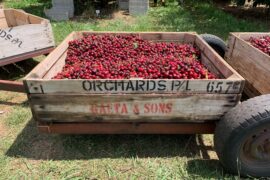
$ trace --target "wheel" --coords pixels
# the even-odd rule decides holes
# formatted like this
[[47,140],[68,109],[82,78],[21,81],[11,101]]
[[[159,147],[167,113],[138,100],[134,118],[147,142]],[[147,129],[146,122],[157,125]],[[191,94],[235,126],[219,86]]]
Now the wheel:
[[217,52],[220,56],[224,58],[225,53],[227,49],[226,43],[220,38],[214,35],[208,34],[201,34],[200,36]]
[[244,176],[263,177],[270,177],[270,95],[263,95],[248,100],[237,106],[225,114],[225,115],[218,123],[215,131],[214,140],[215,148],[218,156],[225,169],[233,173]]

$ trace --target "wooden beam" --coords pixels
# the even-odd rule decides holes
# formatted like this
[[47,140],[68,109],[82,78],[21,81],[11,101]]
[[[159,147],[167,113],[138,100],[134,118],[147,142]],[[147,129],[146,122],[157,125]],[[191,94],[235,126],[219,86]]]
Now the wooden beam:
[[60,123],[46,124],[38,123],[38,128],[40,132],[45,133],[68,134],[210,134],[214,133],[215,126],[215,122],[210,123]]
[[25,93],[25,89],[23,83],[21,82],[17,82],[4,80],[0,80],[0,90],[11,91],[16,92],[20,92]]

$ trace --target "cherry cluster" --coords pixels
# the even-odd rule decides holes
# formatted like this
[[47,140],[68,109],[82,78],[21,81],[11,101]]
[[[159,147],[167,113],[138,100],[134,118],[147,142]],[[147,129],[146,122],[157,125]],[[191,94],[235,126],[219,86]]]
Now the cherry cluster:
[[133,78],[156,79],[212,79],[216,78],[215,75],[208,71],[200,61],[200,51],[192,45],[186,44],[158,42],[154,42],[142,39],[136,35],[116,35],[105,34],[101,35],[90,35],[78,40],[74,40],[70,42],[67,54],[66,63],[62,71],[55,76],[54,79],[128,79]]
[[252,45],[260,50],[265,53],[269,55],[270,55],[270,36],[265,36],[263,37],[257,38],[251,37],[250,40],[249,40]]

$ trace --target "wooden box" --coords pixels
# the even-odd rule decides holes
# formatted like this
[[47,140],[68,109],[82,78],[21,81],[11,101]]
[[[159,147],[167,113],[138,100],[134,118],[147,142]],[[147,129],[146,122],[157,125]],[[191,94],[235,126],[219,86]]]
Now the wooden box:
[[51,26],[50,21],[27,13],[21,10],[9,9],[0,9],[0,67],[8,64],[13,63],[32,57],[43,54],[46,54],[50,52],[54,46],[54,41],[53,34]]
[[[217,120],[226,112],[240,102],[239,101],[244,84],[244,79],[233,69],[195,33],[151,32],[133,33],[139,35],[141,38],[153,41],[162,41],[171,42],[190,43],[194,44],[202,50],[202,61],[210,70],[220,77],[219,79],[190,80],[182,79],[155,79],[157,80],[145,79],[109,80],[98,80],[68,79],[56,80],[51,78],[61,71],[64,65],[69,41],[80,38],[89,34],[101,34],[110,32],[73,32],[44,60],[25,78],[24,83],[27,90],[30,103],[34,119],[40,122],[54,123],[81,122],[89,122],[93,123],[100,122],[200,122]],[[118,32],[116,33],[129,34],[131,33]]]
[[251,37],[262,37],[270,34],[270,33],[231,33],[229,37],[228,50],[225,55],[226,61],[246,80],[246,84],[244,90],[245,93],[250,97],[257,96],[263,94],[270,94],[270,57],[266,54],[258,49],[252,46],[248,41]]

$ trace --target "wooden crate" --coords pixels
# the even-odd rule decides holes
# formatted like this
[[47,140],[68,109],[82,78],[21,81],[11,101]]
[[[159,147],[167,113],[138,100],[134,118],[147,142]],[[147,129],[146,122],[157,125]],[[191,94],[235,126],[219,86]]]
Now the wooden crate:
[[[209,69],[220,77],[219,79],[192,80],[178,79],[171,80],[165,79],[156,79],[158,80],[144,79],[110,80],[86,80],[76,79],[70,80],[66,79],[58,80],[52,79],[57,73],[61,71],[64,65],[69,41],[91,34],[101,34],[110,32],[73,32],[44,60],[25,78],[24,83],[28,93],[29,101],[32,111],[34,119],[41,122],[55,123],[64,122],[93,122],[182,122],[200,122],[217,120],[226,112],[238,103],[244,86],[244,79],[219,56],[209,46],[202,38],[194,33],[149,32],[137,33],[140,37],[147,40],[172,42],[189,43],[194,44],[202,50],[202,61]],[[117,34],[131,34],[129,33],[117,32]]]
[[250,97],[257,96],[263,94],[270,94],[270,56],[269,56],[258,49],[252,46],[248,41],[252,37],[261,37],[266,35],[270,35],[270,33],[231,33],[229,37],[228,47],[228,51],[226,52],[225,57],[228,63],[246,80],[246,84],[244,90],[245,93]]
[[0,67],[8,64],[13,63],[32,57],[43,54],[49,53],[55,45],[51,26],[50,21],[27,13],[21,10],[9,9],[0,9]]

